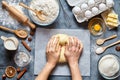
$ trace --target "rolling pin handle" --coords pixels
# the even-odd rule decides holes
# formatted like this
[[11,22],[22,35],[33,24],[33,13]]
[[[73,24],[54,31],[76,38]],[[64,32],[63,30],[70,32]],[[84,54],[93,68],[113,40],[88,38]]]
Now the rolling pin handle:
[[36,27],[35,24],[34,24],[29,21],[27,21],[28,26],[30,26],[32,30],[35,30]]
[[6,3],[8,2],[2,1],[2,6],[4,7],[8,7],[10,6]]

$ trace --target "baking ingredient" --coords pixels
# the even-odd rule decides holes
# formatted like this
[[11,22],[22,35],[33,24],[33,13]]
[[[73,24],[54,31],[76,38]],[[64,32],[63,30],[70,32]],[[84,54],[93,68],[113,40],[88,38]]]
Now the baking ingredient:
[[97,24],[95,24],[93,28],[95,29],[93,30],[99,32],[101,30],[101,26],[98,22]]
[[41,11],[42,9],[42,14],[43,14],[46,20],[45,21],[39,20],[38,20],[36,16],[33,12],[29,12],[33,15],[33,18],[37,21],[38,21],[42,24],[48,24],[52,22],[57,18],[59,11],[59,6],[57,0],[41,0],[43,1],[39,0],[32,0],[30,6],[32,9],[37,9],[35,10]]
[[116,48],[116,51],[120,51],[120,46],[116,46],[115,50]]
[[23,42],[21,42],[25,48],[29,51],[31,51],[32,50],[24,40],[21,41]]
[[100,47],[96,49],[96,53],[99,54],[104,52],[104,49],[101,47]]
[[117,37],[117,35],[113,35],[107,38],[103,39],[101,39],[101,38],[96,40],[97,45],[102,45],[105,41],[113,39]]
[[88,9],[88,5],[85,3],[84,2],[81,6],[81,8],[83,11]]
[[7,48],[9,50],[16,50],[16,46],[14,41],[10,39],[6,40],[4,44],[5,48]]
[[16,64],[20,67],[24,67],[28,65],[30,63],[31,59],[31,58],[30,54],[23,52],[25,51],[21,51],[16,54],[15,55],[14,60]]
[[5,72],[6,76],[10,78],[14,77],[16,73],[16,69],[12,66],[8,66],[5,70]]
[[80,7],[76,6],[72,9],[72,12],[76,15],[80,15],[81,12],[82,14],[82,9],[81,11]]
[[6,75],[4,73],[2,76],[2,80],[5,80],[6,79]]
[[109,13],[107,19],[106,18],[107,25],[117,27],[118,25],[118,15],[115,13]]
[[85,13],[85,17],[86,17],[88,18],[92,16],[92,12],[89,10],[88,9]]
[[[59,41],[58,45],[59,45],[63,46],[61,47],[61,51],[59,52],[60,54],[59,63],[62,63],[67,62],[67,61],[64,55],[65,47],[65,46],[68,42],[69,36],[65,34],[58,34],[53,36],[58,37],[59,37]],[[56,49],[57,51],[57,48]]]
[[112,0],[106,0],[106,3],[108,7],[110,7],[114,5],[114,1]]
[[31,42],[32,41],[32,37],[29,37],[28,40],[29,41]]
[[95,15],[99,13],[99,11],[97,7],[93,7],[92,9],[92,13]]
[[105,4],[103,3],[102,2],[99,6],[99,8],[102,12],[103,11],[107,8]]
[[19,66],[17,69],[17,73],[19,73],[21,70]]
[[95,5],[95,1],[93,0],[89,0],[88,3],[89,6],[94,6]]
[[119,62],[115,56],[113,55],[106,55],[104,56],[100,59],[98,67],[101,74],[106,75],[104,76],[110,77],[114,76],[119,70],[119,66],[120,68],[119,63]]
[[28,34],[25,30],[19,29],[21,30],[17,30],[16,35],[17,35],[22,38],[22,37],[25,38],[26,38]]
[[23,75],[27,72],[27,69],[25,68],[18,74],[17,79],[18,80],[20,80]]
[[[59,51],[60,57],[58,63],[63,63],[67,62],[67,61],[64,55],[65,49],[65,45],[69,43],[69,38],[70,36],[65,34],[58,34],[51,36],[54,37],[58,37],[59,40],[58,45],[62,46],[61,47],[60,53]],[[56,50],[58,50],[58,47],[56,47]],[[71,37],[72,37],[73,36],[71,36]]]

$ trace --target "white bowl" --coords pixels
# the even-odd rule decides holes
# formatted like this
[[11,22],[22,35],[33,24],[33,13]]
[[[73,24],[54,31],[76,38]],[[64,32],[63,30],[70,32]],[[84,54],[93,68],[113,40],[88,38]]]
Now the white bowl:
[[[58,4],[58,10],[55,17],[52,19],[52,17],[50,22],[45,22],[41,20],[39,20],[35,14],[35,13],[30,10],[29,11],[29,15],[32,21],[38,25],[43,26],[47,26],[55,22],[55,21],[59,15],[60,10],[59,6],[59,2],[56,0],[56,1]],[[30,3],[30,7],[31,6],[32,0]]]

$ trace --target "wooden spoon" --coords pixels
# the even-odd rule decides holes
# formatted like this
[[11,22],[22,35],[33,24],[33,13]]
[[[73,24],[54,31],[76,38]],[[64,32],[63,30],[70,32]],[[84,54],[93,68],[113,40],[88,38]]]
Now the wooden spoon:
[[13,32],[14,34],[20,38],[24,38],[23,39],[27,37],[28,35],[27,31],[26,31],[22,29],[13,30],[2,26],[0,26],[0,29],[7,31]]
[[42,15],[42,11],[37,11],[35,8],[35,10],[22,3],[19,3],[19,5],[32,11],[33,11],[40,20],[45,21],[46,20]]
[[96,54],[101,54],[102,53],[108,48],[120,43],[120,40],[117,41],[107,46],[97,48],[96,50]]
[[113,35],[109,37],[104,39],[98,39],[96,42],[97,45],[102,45],[105,41],[116,38],[117,36],[118,35]]

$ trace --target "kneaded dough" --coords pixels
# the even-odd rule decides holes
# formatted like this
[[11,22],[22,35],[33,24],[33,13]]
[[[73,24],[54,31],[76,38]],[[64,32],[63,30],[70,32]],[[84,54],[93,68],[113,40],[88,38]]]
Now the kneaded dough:
[[64,55],[65,50],[65,46],[68,42],[69,40],[69,36],[65,34],[58,34],[54,36],[59,38],[59,43],[57,44],[63,46],[61,48],[59,61],[57,62],[62,63],[68,62],[67,61]]
[[[59,39],[58,45],[62,46],[61,47],[61,49],[59,53],[60,53],[60,57],[58,63],[63,63],[67,62],[67,61],[64,55],[65,51],[65,45],[69,43],[69,37],[71,37],[65,34],[57,34],[52,36],[53,37],[58,37]],[[56,49],[57,51],[57,48]]]

